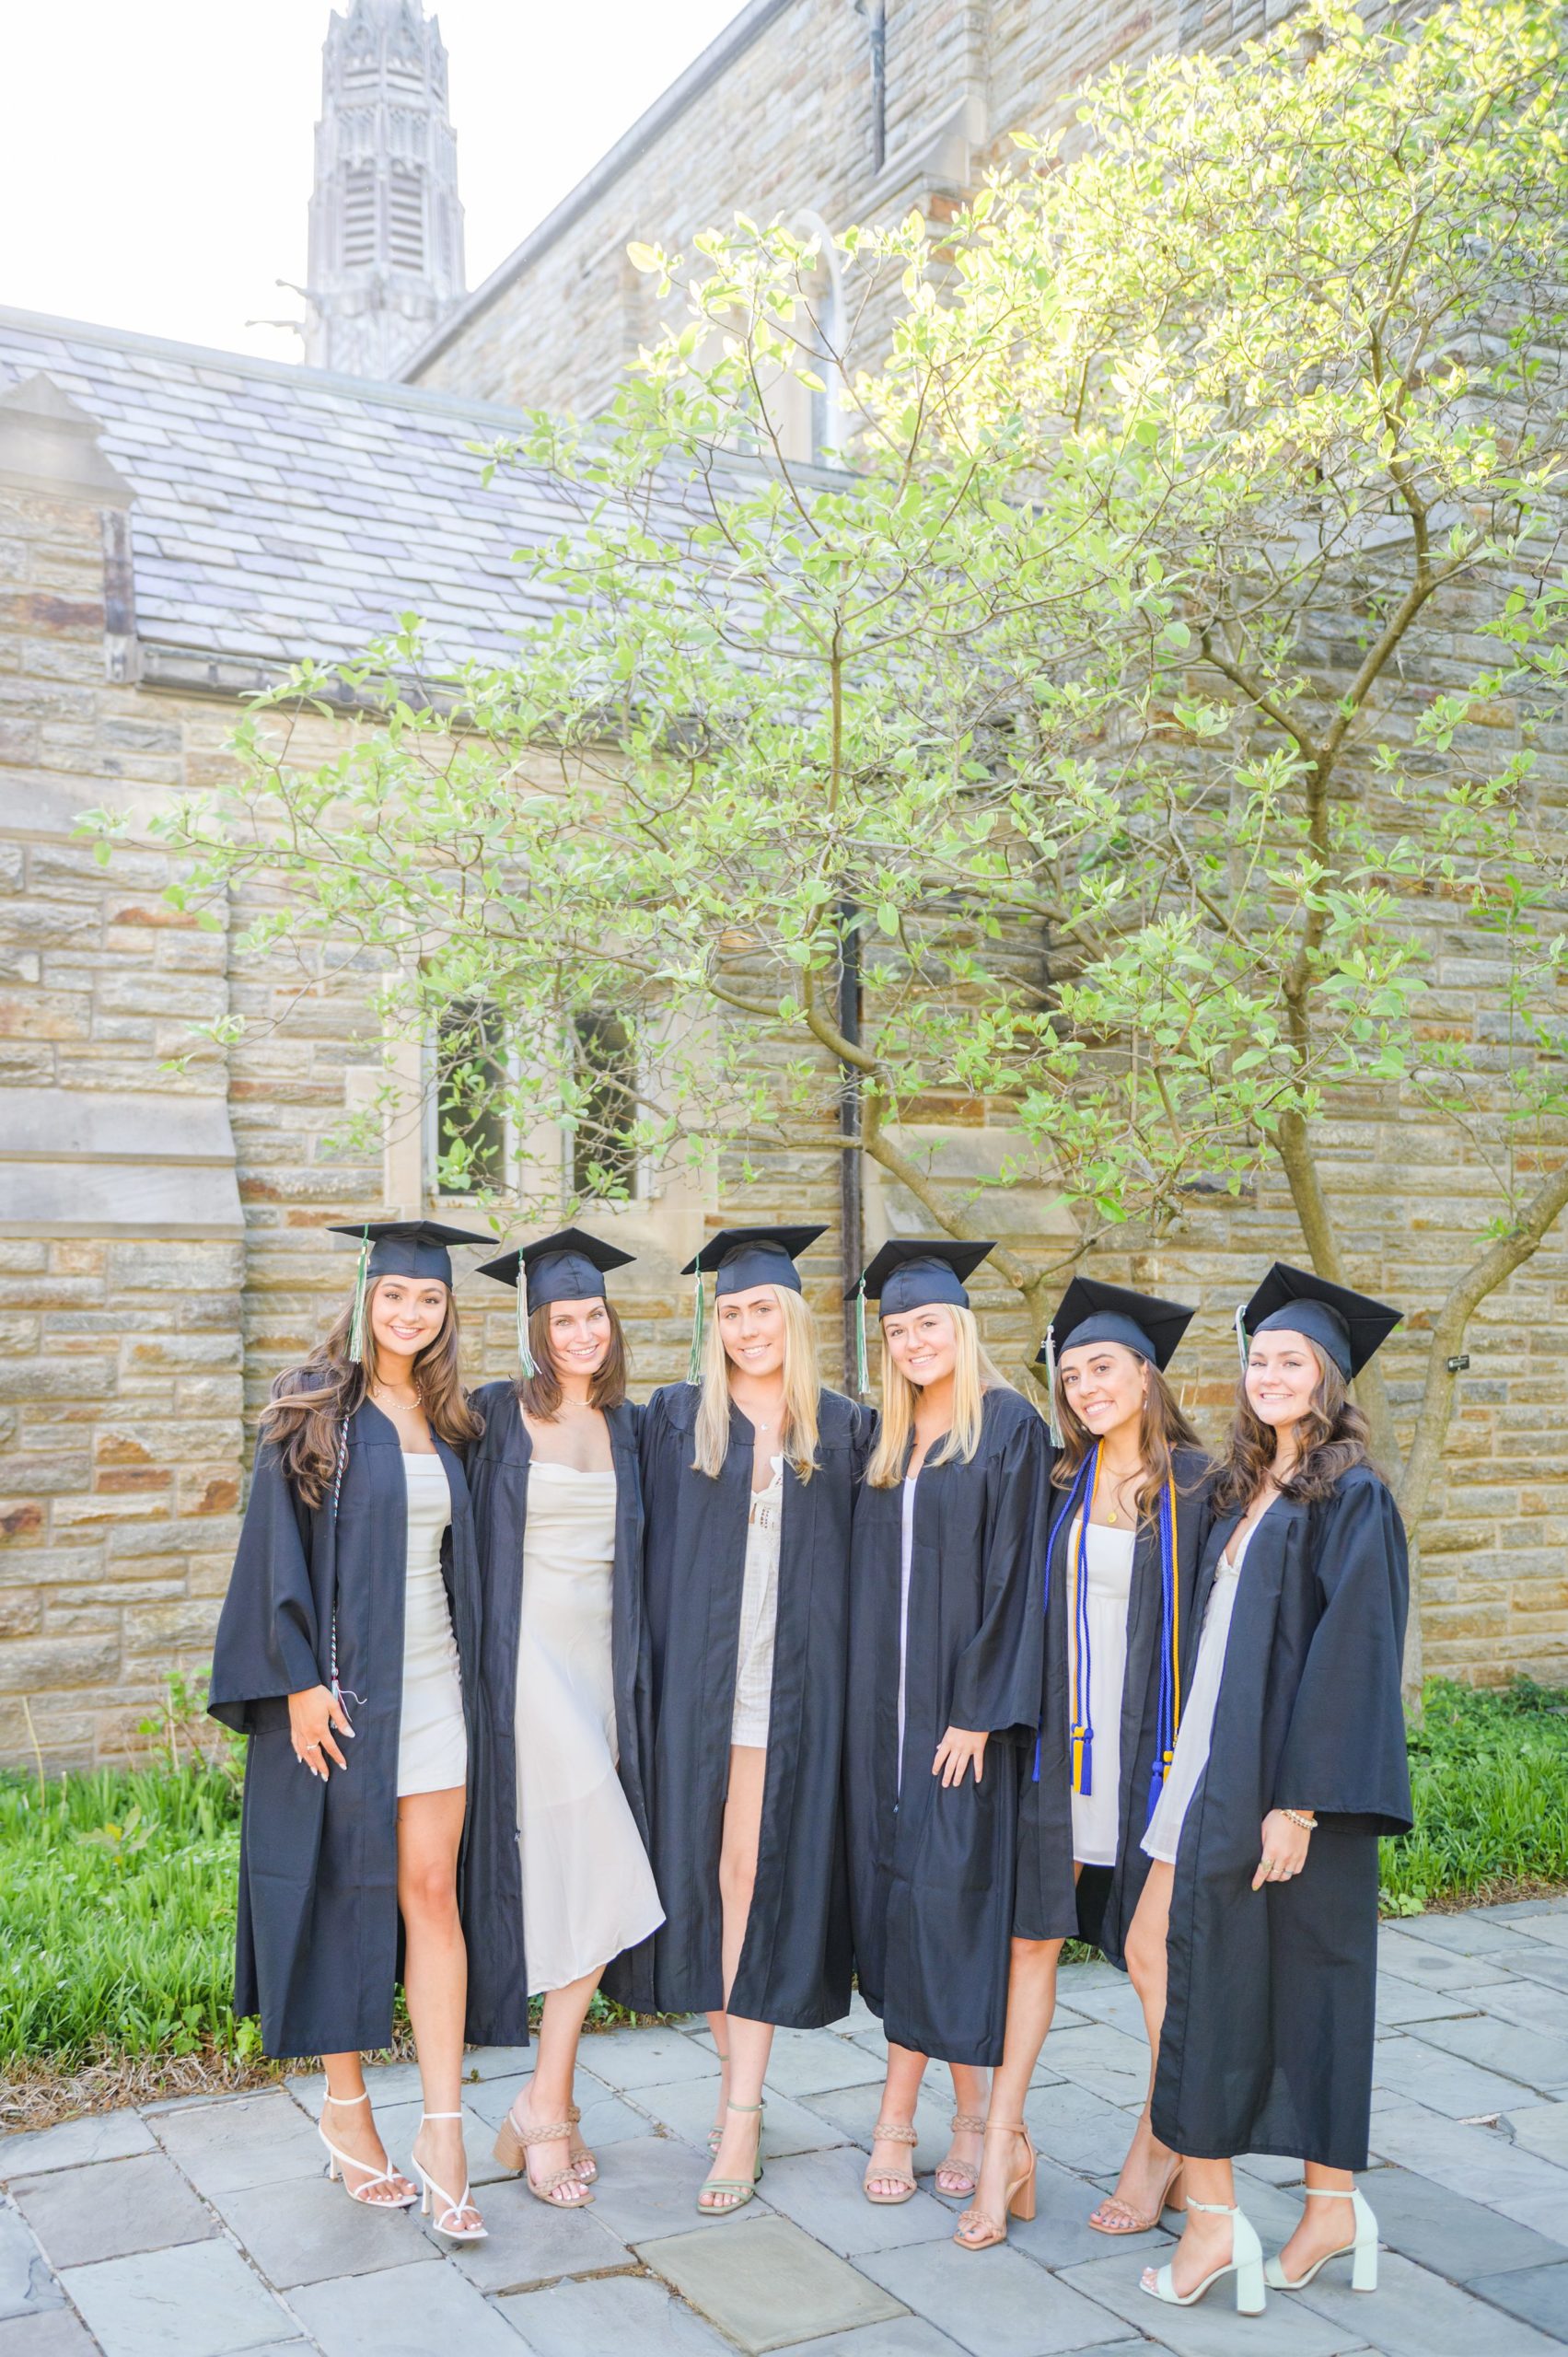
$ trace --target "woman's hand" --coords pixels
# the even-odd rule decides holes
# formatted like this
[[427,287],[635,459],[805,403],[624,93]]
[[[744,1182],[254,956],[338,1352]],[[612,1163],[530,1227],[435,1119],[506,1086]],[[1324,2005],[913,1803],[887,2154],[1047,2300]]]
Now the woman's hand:
[[347,1764],[331,1731],[335,1727],[347,1738],[352,1738],[354,1731],[344,1713],[327,1687],[319,1685],[288,1696],[291,1738],[296,1758],[313,1773],[327,1781],[327,1758],[342,1770]]
[[989,1733],[968,1731],[949,1725],[940,1744],[934,1761],[933,1774],[941,1776],[945,1787],[961,1783],[967,1768],[972,1764],[976,1785],[981,1781],[983,1759]]
[[1274,1809],[1265,1817],[1261,1830],[1261,1857],[1250,1887],[1257,1892],[1265,1883],[1289,1880],[1301,1873],[1307,1860],[1311,1829],[1296,1824],[1283,1810]]

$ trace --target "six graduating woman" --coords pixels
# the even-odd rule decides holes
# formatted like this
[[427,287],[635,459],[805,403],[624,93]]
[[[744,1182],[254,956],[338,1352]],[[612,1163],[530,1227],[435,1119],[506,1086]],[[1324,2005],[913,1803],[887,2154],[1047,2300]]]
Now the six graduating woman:
[[[1368,2158],[1379,1835],[1411,1825],[1400,1685],[1407,1583],[1403,1529],[1346,1387],[1399,1319],[1380,1304],[1278,1263],[1237,1318],[1245,1365],[1227,1451],[1211,1464],[1165,1377],[1191,1309],[1079,1276],[1067,1289],[1042,1351],[1051,1423],[988,1361],[964,1285],[991,1246],[917,1237],[884,1246],[856,1288],[877,1305],[883,1346],[880,1420],[824,1387],[796,1261],[819,1227],[726,1228],[699,1251],[690,1378],[630,1405],[624,1339],[603,1278],[631,1256],[571,1228],[483,1264],[516,1293],[521,1376],[463,1394],[449,1245],[488,1240],[425,1221],[362,1225],[356,1296],[308,1363],[274,1386],[214,1663],[212,1710],[248,1736],[235,2006],[259,2014],[270,2055],[323,2055],[328,2169],[362,2203],[402,2207],[418,2198],[377,2134],[360,2057],[390,2042],[395,1986],[403,1982],[425,2098],[411,2164],[440,2234],[479,2240],[458,2112],[463,2043],[526,2044],[530,1998],[540,2008],[537,2065],[503,2121],[495,2153],[553,2208],[586,2207],[598,2172],[573,2096],[578,2035],[598,1985],[633,2009],[707,2013],[721,2073],[703,2215],[742,2209],[761,2175],[763,2088],[774,2026],[820,2026],[846,2014],[854,1978],[886,2029],[889,2065],[864,2189],[874,2203],[912,2199],[916,2104],[929,2058],[949,2066],[957,2109],[938,2189],[969,2200],[954,2239],[982,2251],[1033,2212],[1035,2161],[1023,2106],[1051,2022],[1062,1939],[1080,1932],[1131,1971],[1149,2035],[1151,2096],[1096,2228],[1134,2235],[1184,2205],[1183,2237],[1143,2289],[1185,2305],[1227,2278],[1244,2313],[1347,2255],[1355,2289],[1376,2285],[1376,2224],[1352,2176]],[[1249,2151],[1305,2163],[1305,2215],[1273,2259],[1235,2202],[1231,2159]]]

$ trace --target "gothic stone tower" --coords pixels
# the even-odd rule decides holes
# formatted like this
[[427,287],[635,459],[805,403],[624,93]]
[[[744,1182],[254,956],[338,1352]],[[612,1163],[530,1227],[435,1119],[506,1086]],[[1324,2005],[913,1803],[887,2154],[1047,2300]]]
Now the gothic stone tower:
[[447,55],[436,19],[425,19],[422,0],[354,0],[345,16],[333,11],[323,52],[322,116],[316,132],[316,180],[310,208],[306,360],[312,366],[388,379],[465,291],[462,213],[457,192],[455,138],[447,115]]

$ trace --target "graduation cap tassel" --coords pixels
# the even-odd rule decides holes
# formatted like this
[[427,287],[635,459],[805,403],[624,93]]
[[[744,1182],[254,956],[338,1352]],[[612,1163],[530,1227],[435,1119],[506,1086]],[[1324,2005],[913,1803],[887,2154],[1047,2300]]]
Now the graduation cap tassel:
[[347,1354],[351,1364],[363,1364],[368,1285],[368,1274],[371,1246],[368,1226],[362,1230]]
[[516,1300],[516,1316],[518,1354],[523,1374],[529,1380],[537,1376],[538,1369],[531,1352],[528,1335],[529,1316],[526,1270],[519,1267]]
[[1246,1305],[1237,1305],[1233,1320],[1241,1370],[1245,1374],[1249,1357],[1249,1348],[1245,1329]]
[[688,1383],[695,1387],[702,1382],[702,1364],[704,1327],[704,1299],[703,1275],[700,1267],[695,1274],[695,1293],[688,1376]]
[[856,1376],[857,1395],[864,1397],[869,1389],[865,1311],[865,1283],[863,1272],[856,1290],[855,1329]]
[[1048,1326],[1044,1340],[1048,1397],[1048,1422],[1051,1439],[1055,1447],[1060,1448],[1065,1444],[1057,1405],[1057,1367],[1053,1326]]

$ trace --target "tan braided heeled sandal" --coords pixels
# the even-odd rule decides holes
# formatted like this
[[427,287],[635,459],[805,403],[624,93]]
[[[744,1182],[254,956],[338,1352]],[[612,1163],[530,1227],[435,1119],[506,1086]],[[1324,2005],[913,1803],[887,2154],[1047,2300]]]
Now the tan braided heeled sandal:
[[980,2251],[1007,2242],[1007,2218],[1031,2221],[1036,2213],[1037,2154],[1024,2122],[988,2124],[987,2133],[1005,2134],[1022,2142],[1027,2157],[1025,2168],[1017,2177],[1007,2179],[1003,2218],[1000,2222],[974,2206],[963,2212],[952,2239],[959,2247]]
[[573,2131],[569,2145],[570,2164],[580,2182],[590,2185],[598,2179],[598,2166],[596,2154],[586,2143],[579,2131],[581,2109],[575,2102],[567,2107],[567,2119]]
[[[979,2177],[970,2164],[957,2158],[951,2152],[935,2171],[935,2185],[938,2191],[952,2198],[968,2199],[976,2192]],[[984,2119],[955,2111],[950,2122],[950,2132],[955,2136],[964,2133],[983,2135],[988,2123]],[[959,2180],[953,2183],[943,2183],[945,2177]]]
[[[912,2199],[917,2189],[913,2171],[869,2163],[862,2183],[866,2199],[877,2206],[900,2206]],[[873,2131],[873,2141],[888,2141],[914,2149],[919,2141],[918,2131],[912,2126],[878,2120]],[[901,2189],[895,2193],[873,2192],[872,2186],[884,2181],[898,2185]]]
[[578,2175],[572,2158],[537,2184],[528,2167],[527,2154],[530,2146],[565,2140],[570,2147],[571,2122],[563,2120],[540,2127],[522,2127],[516,2119],[515,2108],[507,2112],[495,2139],[493,2154],[504,2167],[521,2174],[529,2192],[547,2205],[564,2210],[591,2206],[595,2197]]

